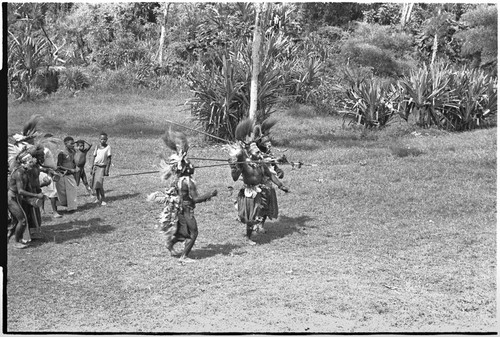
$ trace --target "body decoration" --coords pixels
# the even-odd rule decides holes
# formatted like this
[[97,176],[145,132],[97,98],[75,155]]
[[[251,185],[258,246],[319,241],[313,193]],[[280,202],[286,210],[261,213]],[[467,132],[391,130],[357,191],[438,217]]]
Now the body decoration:
[[196,183],[192,177],[194,173],[194,167],[186,157],[189,147],[185,134],[178,132],[173,132],[168,130],[162,138],[166,146],[176,152],[169,157],[168,164],[163,158],[161,164],[162,168],[161,173],[162,180],[167,180],[173,176],[173,180],[168,187],[165,192],[155,192],[148,196],[148,201],[162,203],[164,208],[160,216],[160,225],[155,227],[166,234],[167,248],[172,256],[176,254],[174,248],[175,243],[180,242],[184,242],[184,248],[179,261],[182,262],[192,262],[193,260],[188,258],[188,255],[192,249],[198,235],[198,229],[196,220],[194,216],[194,210],[197,203],[206,201],[217,195],[217,190],[202,195],[198,195]]
[[271,127],[276,124],[276,120],[266,120],[260,125],[255,125],[252,119],[245,119],[237,125],[235,132],[236,143],[229,146],[229,163],[233,182],[241,178],[244,184],[237,196],[236,204],[238,211],[238,219],[247,225],[246,235],[252,244],[251,236],[253,232],[264,232],[263,226],[267,218],[273,219],[278,217],[278,205],[274,185],[286,192],[290,190],[278,179],[276,167],[283,178],[283,173],[276,164],[278,160],[272,155],[271,150],[269,132]]

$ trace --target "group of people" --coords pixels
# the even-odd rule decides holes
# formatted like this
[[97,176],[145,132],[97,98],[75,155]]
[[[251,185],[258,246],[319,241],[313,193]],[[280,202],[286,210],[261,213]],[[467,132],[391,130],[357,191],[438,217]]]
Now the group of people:
[[[8,240],[14,235],[14,246],[21,249],[27,247],[29,242],[40,234],[41,214],[45,200],[50,200],[53,218],[61,218],[58,206],[65,206],[69,214],[77,211],[77,188],[82,181],[89,195],[95,195],[94,202],[105,206],[104,177],[109,175],[112,157],[107,134],[102,132],[99,137],[99,142],[92,154],[90,181],[88,181],[85,169],[87,154],[92,147],[91,143],[68,136],[63,140],[64,148],[54,157],[49,145],[57,140],[50,135],[41,137],[36,130],[38,116],[34,116],[25,126],[22,133],[13,136],[15,142],[9,146],[8,208],[10,216],[8,231]],[[264,224],[267,219],[275,219],[278,215],[278,204],[274,185],[285,192],[290,191],[281,181],[284,172],[277,165],[286,162],[286,157],[276,158],[271,151],[270,129],[276,124],[276,120],[268,120],[256,125],[252,119],[245,119],[238,124],[235,131],[235,142],[228,146],[230,157],[228,161],[233,181],[243,180],[243,185],[238,194],[235,202],[239,221],[246,225],[246,237],[250,245],[256,244],[252,237],[255,233],[265,233]],[[180,262],[193,262],[188,256],[194,245],[198,235],[197,223],[194,214],[195,204],[210,200],[218,194],[217,190],[200,195],[193,177],[194,167],[187,157],[189,146],[186,136],[181,132],[173,132],[168,130],[162,138],[166,146],[175,152],[169,158],[168,163],[162,159],[163,170],[162,174],[163,180],[173,179],[164,192],[155,192],[148,196],[148,200],[165,204],[160,219],[160,230],[166,233],[167,248],[173,256],[177,254],[173,246],[178,242],[184,242],[184,247],[180,257]]]
[[[264,233],[264,224],[267,218],[273,219],[278,217],[278,206],[276,194],[273,184],[286,193],[290,190],[280,181],[284,174],[277,164],[286,162],[286,157],[277,158],[272,154],[271,147],[270,128],[276,124],[276,120],[266,120],[259,125],[249,118],[240,122],[236,128],[235,133],[236,142],[229,146],[229,162],[232,178],[235,182],[242,178],[244,186],[240,189],[235,203],[238,211],[238,219],[246,225],[246,237],[250,245],[256,244],[251,237],[256,233]],[[173,246],[178,242],[184,242],[184,247],[179,260],[182,263],[195,261],[188,257],[198,235],[197,223],[194,214],[195,204],[209,200],[217,195],[217,190],[200,195],[193,179],[194,167],[187,158],[187,153],[189,146],[185,135],[180,132],[167,131],[162,138],[168,148],[176,152],[169,159],[168,163],[163,160],[162,178],[166,180],[173,176],[172,181],[167,187],[165,192],[154,192],[148,196],[148,200],[164,204],[164,208],[160,216],[159,229],[165,233],[167,244],[167,248],[173,257],[177,254]]]
[[100,133],[99,144],[95,147],[92,155],[91,178],[89,183],[85,170],[87,154],[93,145],[83,140],[75,140],[70,136],[65,137],[63,141],[64,147],[54,156],[50,145],[59,144],[60,140],[47,133],[43,138],[36,129],[40,116],[33,116],[25,125],[22,132],[13,136],[15,143],[9,143],[8,209],[9,211],[8,240],[14,235],[14,247],[20,249],[26,248],[31,240],[40,238],[41,212],[44,208],[45,200],[50,200],[53,218],[61,218],[62,214],[57,207],[64,206],[69,214],[77,211],[77,189],[81,181],[87,190],[88,195],[95,195],[95,203],[106,205],[103,183],[104,176],[108,176],[111,163],[111,147],[107,144],[108,138],[107,133]]

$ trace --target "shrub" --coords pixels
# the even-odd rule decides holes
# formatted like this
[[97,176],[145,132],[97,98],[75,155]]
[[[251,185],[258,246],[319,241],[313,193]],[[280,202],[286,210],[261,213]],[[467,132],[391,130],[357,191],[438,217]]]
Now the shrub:
[[443,63],[437,63],[429,67],[425,64],[420,68],[410,71],[409,75],[404,78],[399,82],[403,97],[403,103],[406,119],[410,113],[414,115],[417,120],[417,124],[421,127],[429,127],[432,125],[442,126],[442,119],[439,113],[445,106],[450,106],[455,104],[454,97],[449,88],[449,83],[451,79],[449,76],[449,66]]
[[497,109],[497,83],[496,79],[481,70],[477,69],[470,70],[464,67],[450,74],[451,79],[449,88],[453,88],[457,104],[445,107],[442,112],[445,122],[443,126],[448,129],[457,130],[455,131],[469,130],[489,125],[492,118],[496,115]]
[[343,103],[344,107],[340,112],[344,118],[355,124],[363,125],[367,128],[385,126],[393,116],[396,110],[394,104],[398,99],[399,92],[394,85],[378,78],[360,78],[358,72],[346,68],[345,73],[347,84],[338,86],[338,90],[344,93]]
[[70,68],[65,68],[61,75],[61,86],[67,89],[72,90],[80,90],[86,88],[90,86],[90,80],[88,75],[80,68],[76,67]]
[[407,64],[411,64],[412,43],[412,39],[410,35],[391,26],[381,26],[377,24],[358,23],[353,33],[345,41],[341,49],[341,55],[351,63],[359,66],[372,68],[375,74],[381,76],[394,76],[399,75],[405,72]]
[[403,114],[407,120],[410,114],[414,115],[419,126],[428,127],[435,125],[439,128],[456,131],[461,131],[490,125],[495,120],[497,112],[497,78],[487,74],[480,70],[472,70],[465,67],[456,70],[443,63],[439,62],[431,66],[424,65],[420,68],[412,71],[399,82],[400,87],[403,98],[399,105],[403,108]]

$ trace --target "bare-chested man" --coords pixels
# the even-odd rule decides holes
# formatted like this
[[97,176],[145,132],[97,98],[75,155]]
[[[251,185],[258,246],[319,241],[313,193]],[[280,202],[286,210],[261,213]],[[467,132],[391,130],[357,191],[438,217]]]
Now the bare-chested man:
[[176,254],[174,250],[174,245],[178,242],[184,241],[184,249],[178,262],[194,262],[188,256],[194,245],[198,235],[198,229],[197,222],[194,216],[194,209],[196,204],[206,201],[217,195],[217,190],[199,196],[196,184],[192,177],[194,170],[193,166],[186,157],[188,148],[187,140],[184,134],[180,133],[175,133],[167,131],[162,138],[167,146],[178,153],[171,156],[169,164],[163,178],[166,180],[173,174],[176,176],[166,193],[156,192],[149,196],[147,200],[163,203],[166,205],[163,211],[161,219],[162,225],[161,230],[165,231],[167,242],[167,248],[172,256]]
[[253,122],[250,120],[245,120],[240,123],[236,129],[236,138],[238,142],[232,149],[230,154],[232,158],[229,161],[231,169],[231,173],[233,181],[237,181],[241,175],[243,179],[244,186],[240,191],[237,198],[238,216],[240,221],[246,224],[246,234],[249,244],[256,244],[251,239],[252,233],[259,229],[263,229],[263,225],[268,215],[272,215],[272,217],[277,217],[277,204],[274,207],[272,203],[277,201],[275,197],[272,201],[272,187],[269,186],[270,182],[278,186],[278,188],[286,192],[290,191],[277,177],[275,172],[271,171],[271,160],[268,164],[263,155],[259,149],[254,139]]
[[8,231],[8,240],[13,234],[15,238],[15,243],[14,247],[20,249],[26,248],[28,245],[22,242],[24,233],[27,228],[27,218],[22,206],[22,204],[27,197],[42,199],[44,198],[43,193],[36,193],[28,192],[27,189],[29,185],[29,170],[31,170],[36,163],[36,161],[28,152],[21,152],[16,158],[16,165],[11,174],[8,181],[8,208],[13,217],[11,225]]

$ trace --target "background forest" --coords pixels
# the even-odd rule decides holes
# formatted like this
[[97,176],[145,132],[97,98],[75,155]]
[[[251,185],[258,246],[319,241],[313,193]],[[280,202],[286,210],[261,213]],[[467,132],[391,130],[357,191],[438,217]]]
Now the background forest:
[[[261,53],[257,120],[263,120],[282,105],[304,104],[312,106],[318,113],[343,115],[347,123],[359,124],[368,128],[385,126],[398,117],[422,127],[435,127],[457,131],[496,125],[497,83],[497,6],[492,4],[366,3],[310,3],[268,3],[264,5],[261,24],[264,34],[260,47]],[[251,71],[252,43],[256,3],[188,3],[128,2],[124,3],[8,3],[8,63],[9,97],[20,101],[41,99],[48,94],[69,96],[91,91],[117,92],[132,91],[163,98],[180,91],[192,92],[187,103],[192,114],[208,132],[228,139],[232,138],[234,126],[248,113]]]

